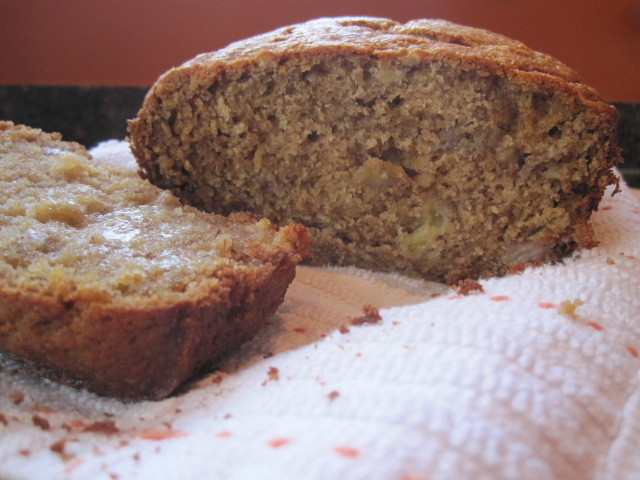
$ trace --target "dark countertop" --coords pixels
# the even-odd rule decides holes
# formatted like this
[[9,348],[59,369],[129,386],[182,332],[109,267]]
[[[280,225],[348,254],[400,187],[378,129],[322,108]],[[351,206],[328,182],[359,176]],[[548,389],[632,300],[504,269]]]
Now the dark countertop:
[[[126,135],[126,120],[136,116],[148,88],[140,87],[75,87],[0,85],[0,119],[40,128],[46,131],[59,131],[64,139],[79,142],[90,148],[100,141],[108,139],[124,139]],[[628,184],[633,187],[640,188],[640,103],[614,103],[620,113],[620,120],[618,130],[618,141],[623,150],[622,155],[626,162],[618,168]]]
[[618,128],[618,140],[625,163],[619,166],[620,171],[628,185],[635,188],[640,188],[640,103],[614,103],[620,114],[620,118]]
[[111,139],[123,139],[127,136],[126,121],[136,116],[148,89],[143,87],[73,87],[0,85],[0,119],[36,127],[48,132],[60,132],[65,140],[78,142],[90,148],[100,141]]

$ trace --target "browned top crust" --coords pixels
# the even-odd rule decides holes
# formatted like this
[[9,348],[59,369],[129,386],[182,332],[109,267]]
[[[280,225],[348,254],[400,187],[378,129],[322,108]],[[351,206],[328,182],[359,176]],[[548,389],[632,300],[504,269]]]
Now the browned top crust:
[[576,72],[551,56],[535,51],[518,41],[481,29],[459,25],[445,20],[418,19],[402,24],[388,19],[365,17],[338,17],[317,19],[279,29],[233,43],[219,51],[202,54],[163,75],[153,88],[153,92],[158,95],[183,83],[184,75],[190,75],[193,87],[214,80],[224,70],[228,73],[234,69],[241,70],[246,63],[261,62],[283,63],[292,58],[310,55],[341,54],[357,54],[392,60],[401,59],[406,61],[445,60],[469,69],[480,70],[527,84],[546,85],[558,92],[573,96],[606,116],[616,117],[616,110],[604,102],[594,89],[582,83]]

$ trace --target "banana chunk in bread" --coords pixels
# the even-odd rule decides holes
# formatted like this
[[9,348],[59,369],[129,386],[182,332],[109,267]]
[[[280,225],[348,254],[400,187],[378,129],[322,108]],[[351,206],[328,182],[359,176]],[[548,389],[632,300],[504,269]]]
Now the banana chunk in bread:
[[59,135],[0,121],[0,349],[38,369],[43,374],[106,395],[129,399],[162,399],[173,392],[206,365],[219,360],[252,336],[278,308],[294,275],[296,264],[308,253],[310,237],[302,225],[280,227],[250,214],[236,214],[226,218],[182,205],[176,197],[129,172],[120,172],[94,163],[82,145],[62,141]]
[[618,182],[611,169],[620,159],[615,137],[617,114],[567,66],[516,41],[489,32],[435,20],[417,20],[404,24],[376,18],[337,18],[309,21],[238,42],[216,52],[203,54],[161,76],[147,95],[138,117],[129,123],[132,149],[146,178],[189,203],[212,212],[253,211],[281,224],[301,222],[310,228],[314,241],[311,263],[351,265],[447,281],[504,274],[512,264],[559,259],[577,248],[595,244],[589,220],[607,186]]

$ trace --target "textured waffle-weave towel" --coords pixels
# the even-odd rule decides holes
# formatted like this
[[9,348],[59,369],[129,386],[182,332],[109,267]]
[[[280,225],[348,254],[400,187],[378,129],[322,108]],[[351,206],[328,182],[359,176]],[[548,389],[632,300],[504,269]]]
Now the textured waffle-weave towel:
[[[166,401],[125,404],[38,379],[2,356],[0,378],[0,479],[395,479],[399,480],[496,479],[627,480],[640,478],[640,203],[624,188],[616,197],[606,196],[593,221],[601,245],[561,264],[528,269],[521,274],[481,281],[484,291],[461,295],[446,286],[353,269],[300,267],[282,307],[255,339],[244,346],[223,367]],[[111,142],[94,150],[94,155],[105,163],[131,160],[123,142]],[[378,307],[382,320],[354,327],[350,320],[363,315],[364,305]]]

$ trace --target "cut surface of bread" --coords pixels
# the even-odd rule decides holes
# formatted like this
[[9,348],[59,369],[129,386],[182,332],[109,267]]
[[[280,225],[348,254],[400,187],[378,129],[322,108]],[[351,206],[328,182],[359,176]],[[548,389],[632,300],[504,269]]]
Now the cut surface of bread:
[[128,399],[159,399],[167,396],[205,366],[217,361],[251,337],[276,310],[295,274],[296,264],[308,253],[310,238],[302,225],[279,227],[251,214],[236,214],[226,218],[183,206],[171,193],[161,190],[131,172],[119,171],[94,163],[82,145],[62,141],[59,135],[0,121],[0,348],[49,376],[103,394]]
[[309,227],[315,242],[310,261],[317,265],[351,265],[445,281],[500,275],[516,264],[560,259],[578,247],[589,247],[595,243],[589,221],[607,186],[618,182],[611,169],[620,159],[615,140],[617,113],[565,65],[514,40],[482,30],[436,20],[417,20],[403,24],[376,18],[315,19],[235,43],[221,50],[197,57],[163,75],[148,93],[138,117],[130,122],[131,145],[144,174],[153,183],[172,191],[185,202],[214,212],[252,211],[281,224],[298,221]]

